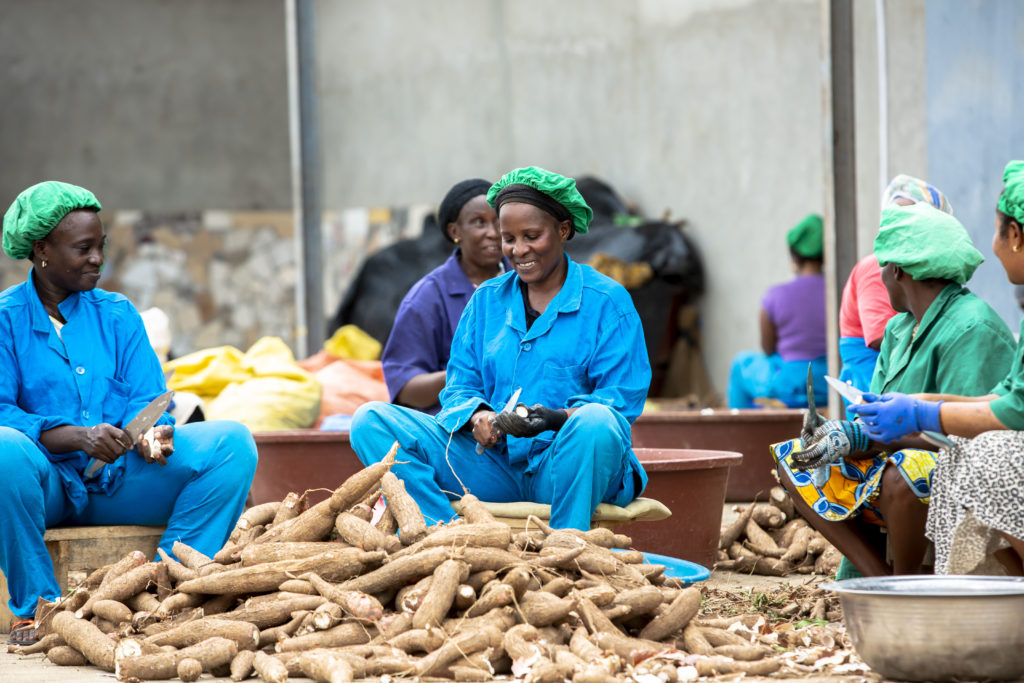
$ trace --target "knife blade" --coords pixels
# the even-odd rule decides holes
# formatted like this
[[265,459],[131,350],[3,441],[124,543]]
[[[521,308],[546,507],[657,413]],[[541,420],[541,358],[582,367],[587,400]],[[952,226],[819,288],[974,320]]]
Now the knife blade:
[[[501,411],[501,413],[510,413],[515,408],[522,390],[521,386],[515,390]],[[476,454],[482,454],[486,448],[482,444],[477,443],[476,448]]]
[[826,375],[825,379],[829,386],[833,388],[838,393],[852,404],[860,404],[865,402],[863,398],[864,392],[850,384],[833,377]]
[[[167,391],[154,399],[135,416],[128,424],[123,427],[123,431],[129,435],[133,444],[138,440],[139,436],[148,430],[160,417],[166,410],[169,405],[174,394],[174,391]],[[92,476],[107,463],[97,459],[91,458],[83,477],[88,478]]]

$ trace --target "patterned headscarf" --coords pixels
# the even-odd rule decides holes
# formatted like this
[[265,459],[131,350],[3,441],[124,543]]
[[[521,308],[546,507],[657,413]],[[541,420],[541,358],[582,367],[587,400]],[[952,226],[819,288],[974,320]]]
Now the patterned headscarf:
[[883,210],[897,198],[903,198],[916,203],[927,203],[948,214],[952,215],[953,211],[949,201],[941,191],[923,180],[906,174],[899,174],[892,179],[885,191],[882,202]]

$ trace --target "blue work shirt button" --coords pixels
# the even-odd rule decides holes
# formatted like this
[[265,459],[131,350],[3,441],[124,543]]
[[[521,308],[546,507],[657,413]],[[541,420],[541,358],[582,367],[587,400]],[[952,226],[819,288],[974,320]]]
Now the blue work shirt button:
[[85,372],[85,368],[81,366],[78,366],[75,370],[76,374],[83,375]]
[[530,343],[527,343],[523,344],[522,348],[524,351],[528,351],[532,349],[532,344]]
[[88,419],[89,419],[90,415],[89,411],[82,411],[82,414],[83,418]]

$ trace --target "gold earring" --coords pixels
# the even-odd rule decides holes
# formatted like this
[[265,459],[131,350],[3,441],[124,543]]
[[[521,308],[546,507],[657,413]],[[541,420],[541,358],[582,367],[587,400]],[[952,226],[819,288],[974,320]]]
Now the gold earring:
[[455,240],[454,238],[454,243],[457,245],[459,245],[461,241],[460,239],[456,238]]
[[45,260],[42,260],[41,263],[41,268],[46,268],[48,264],[49,263]]
[[1014,245],[1012,248],[1013,252],[1017,253],[1020,252],[1020,245]]

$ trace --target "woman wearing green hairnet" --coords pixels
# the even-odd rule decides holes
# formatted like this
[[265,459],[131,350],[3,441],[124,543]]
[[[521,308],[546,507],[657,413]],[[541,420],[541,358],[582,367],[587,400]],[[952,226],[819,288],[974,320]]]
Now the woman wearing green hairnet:
[[[907,206],[891,205],[883,210],[874,249],[893,308],[899,313],[887,323],[871,388],[874,392],[913,391],[956,393],[984,392],[1004,376],[1012,360],[1013,338],[1008,327],[989,305],[963,286],[983,259],[958,220],[924,202]],[[781,480],[802,515],[848,558],[864,576],[921,573],[927,549],[924,529],[936,460],[931,446],[919,439],[888,445],[873,443],[857,421],[822,421],[810,414],[801,438],[771,446]],[[884,540],[891,546],[892,564],[887,563]]]
[[[206,554],[215,553],[223,544],[242,511],[256,467],[256,444],[245,426],[231,421],[200,422],[176,427],[170,414],[161,415],[152,431],[161,448],[144,433],[134,439],[123,429],[137,414],[166,389],[164,375],[138,312],[126,297],[96,288],[104,262],[105,234],[96,197],[84,188],[49,180],[22,191],[4,215],[2,248],[8,256],[33,262],[28,281],[0,293],[0,489],[0,567],[8,581],[11,611],[22,618],[12,631],[11,642],[23,644],[36,640],[33,618],[39,599],[54,600],[62,597],[44,541],[44,529],[58,525],[167,525],[159,546],[171,554],[174,541],[181,541]],[[87,467],[91,460],[102,465],[94,473]]]
[[795,278],[770,288],[763,298],[760,314],[761,345],[764,352],[745,351],[736,356],[731,367],[728,388],[728,404],[730,408],[755,408],[766,400],[781,402],[787,408],[807,407],[807,367],[811,364],[816,402],[823,403],[826,398],[827,347],[825,316],[825,283],[822,271],[823,239],[823,224],[820,215],[810,214],[788,232],[786,237]]
[[[935,393],[909,395],[896,392],[865,395],[867,403],[849,408],[863,420],[865,434],[881,443],[892,443],[922,431],[950,434],[951,445],[939,452],[927,522],[927,534],[935,542],[936,572],[953,574],[988,573],[1024,575],[1024,339],[1021,335],[1009,374],[986,395]],[[997,204],[993,250],[1012,284],[1024,283],[1024,161],[1011,161],[1004,170],[1004,187]],[[969,362],[975,359],[965,353],[962,360]]]
[[[651,376],[640,318],[626,289],[590,267],[573,262],[565,252],[565,241],[588,230],[593,213],[577,190],[574,180],[534,166],[510,171],[488,190],[487,199],[497,212],[503,252],[513,270],[479,285],[462,314],[453,339],[439,414],[433,416],[379,401],[363,405],[352,416],[351,444],[364,465],[382,460],[396,440],[400,446],[393,468],[430,523],[450,521],[456,514],[449,501],[468,491],[486,502],[527,501],[551,505],[551,526],[588,530],[596,506],[603,501],[625,506],[641,493],[648,479],[631,446],[631,424],[641,412]],[[519,410],[502,410],[511,399],[518,399]]]

